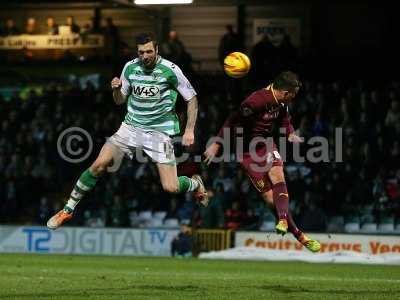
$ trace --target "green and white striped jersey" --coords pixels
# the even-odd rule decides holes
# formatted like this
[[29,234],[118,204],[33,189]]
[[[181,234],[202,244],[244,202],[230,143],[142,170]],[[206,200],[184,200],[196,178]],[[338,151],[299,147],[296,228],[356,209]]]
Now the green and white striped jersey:
[[128,96],[127,107],[128,112],[125,117],[124,123],[146,129],[154,130],[171,135],[178,134],[180,131],[178,118],[175,112],[175,105],[178,91],[187,102],[194,97],[196,93],[192,86],[179,67],[173,63],[159,56],[153,70],[148,70],[142,66],[138,58],[128,62],[124,67],[121,76],[122,85],[121,92],[123,95]]

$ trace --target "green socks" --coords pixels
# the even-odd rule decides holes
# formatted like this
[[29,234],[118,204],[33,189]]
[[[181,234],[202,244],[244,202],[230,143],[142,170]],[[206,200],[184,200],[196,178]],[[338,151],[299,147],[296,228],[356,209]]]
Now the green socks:
[[73,190],[67,203],[64,207],[64,210],[69,213],[73,212],[73,211],[75,207],[78,203],[87,193],[93,189],[97,182],[98,178],[93,175],[89,169],[88,169],[82,173]]
[[178,177],[178,193],[190,192],[195,190],[199,187],[199,183],[197,181],[190,178],[186,176],[182,176]]

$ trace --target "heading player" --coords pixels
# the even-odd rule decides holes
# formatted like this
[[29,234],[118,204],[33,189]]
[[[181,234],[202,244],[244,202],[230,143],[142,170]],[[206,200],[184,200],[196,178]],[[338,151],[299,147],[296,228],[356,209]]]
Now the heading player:
[[[241,103],[240,110],[231,114],[217,135],[223,139],[225,131],[243,127],[244,151],[243,156],[240,162],[255,187],[269,207],[276,213],[277,222],[276,229],[277,233],[283,235],[290,231],[296,239],[312,252],[319,252],[321,243],[310,238],[297,227],[289,211],[289,197],[285,181],[282,160],[276,146],[272,140],[272,134],[273,126],[284,127],[290,142],[298,143],[304,140],[295,134],[288,111],[288,103],[294,99],[301,86],[301,82],[295,73],[288,71],[278,75],[270,85],[253,93]],[[214,142],[205,150],[205,163],[210,164],[221,148],[221,144]],[[251,143],[256,139],[262,143]],[[257,145],[252,149],[251,144]]]
[[180,130],[177,116],[175,112],[175,103],[176,103],[178,91],[187,103],[187,123],[182,139],[182,145],[187,146],[194,144],[194,131],[198,109],[198,103],[195,90],[178,66],[158,55],[158,44],[151,34],[141,34],[136,38],[138,58],[126,63],[119,78],[114,78],[111,82],[114,100],[117,105],[127,103],[127,114],[118,131],[104,144],[99,155],[93,164],[85,171],[81,175],[63,209],[51,218],[47,224],[48,228],[55,229],[72,218],[73,212],[79,201],[94,188],[100,176],[104,174],[113,163],[115,158],[125,154],[132,158],[137,148],[143,150],[152,160],[156,162],[162,186],[164,190],[170,193],[181,193],[195,191],[195,197],[202,205],[207,206],[208,197],[200,175],[194,175],[190,178],[183,176],[178,177],[174,151],[170,136],[178,134]]

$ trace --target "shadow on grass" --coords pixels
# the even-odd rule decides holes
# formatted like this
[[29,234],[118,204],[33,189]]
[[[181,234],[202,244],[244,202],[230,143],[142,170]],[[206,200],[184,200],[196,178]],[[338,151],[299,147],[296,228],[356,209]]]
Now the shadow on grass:
[[32,292],[26,293],[18,293],[0,294],[0,299],[13,299],[17,298],[26,299],[40,299],[47,298],[52,299],[64,297],[64,298],[81,297],[88,297],[89,300],[91,296],[112,296],[116,297],[127,296],[161,296],[167,293],[170,294],[174,292],[178,295],[182,293],[185,294],[179,296],[191,297],[190,293],[198,295],[200,293],[205,293],[204,288],[192,285],[178,285],[174,286],[162,285],[131,285],[133,286],[122,287],[98,288],[79,290],[56,290],[53,292],[42,292],[38,291],[37,293]]
[[377,289],[373,290],[369,289],[334,289],[336,288],[328,289],[324,289],[314,288],[316,289],[297,287],[293,287],[281,285],[265,285],[263,286],[254,286],[253,288],[272,291],[280,293],[290,294],[293,293],[297,294],[300,293],[309,293],[326,294],[333,295],[331,294],[352,295],[359,295],[378,294],[386,296],[391,295],[400,295],[400,290],[389,290]]

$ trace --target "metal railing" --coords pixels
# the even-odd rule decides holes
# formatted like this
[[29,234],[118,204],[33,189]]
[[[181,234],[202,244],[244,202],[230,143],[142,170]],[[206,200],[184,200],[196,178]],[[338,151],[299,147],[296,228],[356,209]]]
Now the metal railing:
[[218,251],[230,248],[232,243],[232,237],[231,230],[226,230],[204,229],[193,230],[193,255],[196,256],[201,252]]

